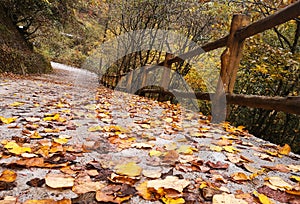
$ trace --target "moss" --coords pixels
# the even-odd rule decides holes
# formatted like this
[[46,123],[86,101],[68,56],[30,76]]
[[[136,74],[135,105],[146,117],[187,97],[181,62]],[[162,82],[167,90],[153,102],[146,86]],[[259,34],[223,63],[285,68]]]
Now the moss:
[[21,50],[8,47],[4,45],[0,46],[0,54],[1,58],[0,63],[0,68],[1,72],[10,72],[19,74],[36,73],[47,73],[51,71],[52,69],[49,61],[39,54],[34,52]]

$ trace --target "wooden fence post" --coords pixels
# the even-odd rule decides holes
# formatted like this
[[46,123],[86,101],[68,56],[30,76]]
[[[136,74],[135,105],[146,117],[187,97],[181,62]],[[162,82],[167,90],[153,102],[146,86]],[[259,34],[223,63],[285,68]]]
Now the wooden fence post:
[[[163,66],[168,69],[164,69],[163,74],[161,80],[161,84],[160,84],[163,89],[163,90],[167,91],[169,86],[170,80],[171,67],[172,65],[168,63],[168,59],[169,60],[173,58],[173,55],[170,53],[166,53],[165,59],[163,63]],[[163,93],[160,93],[159,95],[159,99],[157,100],[161,101],[165,98],[164,97]]]
[[129,94],[131,92],[132,86],[131,88],[132,84],[133,76],[133,71],[131,70],[129,74],[130,75],[127,75],[126,79],[127,78],[126,90]]
[[220,79],[219,79],[213,103],[214,107],[214,111],[213,122],[220,122],[227,117],[229,107],[227,105],[227,112],[226,109],[226,104],[223,104],[225,101],[221,99],[224,99],[226,93],[232,94],[240,62],[244,40],[239,40],[235,35],[238,30],[245,26],[249,23],[249,16],[238,14],[233,16],[231,24],[230,32],[227,43],[227,47],[224,51],[221,56],[221,66]]

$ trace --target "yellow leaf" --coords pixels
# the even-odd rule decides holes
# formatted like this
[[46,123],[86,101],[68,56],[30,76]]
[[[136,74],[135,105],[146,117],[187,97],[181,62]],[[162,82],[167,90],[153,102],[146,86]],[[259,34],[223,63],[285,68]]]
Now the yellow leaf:
[[292,179],[298,181],[296,182],[300,182],[300,176],[294,176],[294,175],[290,177]]
[[202,133],[198,132],[194,132],[190,133],[190,136],[195,137],[202,137],[206,136]]
[[254,191],[253,194],[257,197],[258,197],[260,202],[262,203],[260,204],[271,204],[274,202],[271,202],[271,201],[268,197],[263,194],[261,194],[256,191]]
[[204,180],[203,183],[202,181],[199,187],[201,189],[205,188],[206,186],[207,188],[207,184]]
[[15,107],[19,106],[24,105],[24,102],[15,102],[9,105]]
[[149,191],[147,187],[148,183],[147,181],[146,181],[142,183],[136,187],[136,189],[138,192],[138,194],[146,200],[151,200],[153,199],[153,195],[152,192]]
[[183,145],[179,147],[177,151],[178,153],[189,154],[193,154],[193,151],[197,151],[197,149],[192,147],[188,145]]
[[71,113],[71,110],[69,109],[64,109],[66,110],[62,110],[61,112],[66,113]]
[[16,118],[7,118],[0,116],[0,121],[5,124],[8,124],[12,123],[16,121]]
[[139,166],[134,162],[130,162],[123,164],[119,165],[118,164],[115,168],[117,174],[124,175],[131,177],[135,177],[140,175],[142,171],[142,168]]
[[169,198],[163,197],[161,200],[164,202],[162,203],[169,204],[184,204],[185,202],[186,201],[182,198]]
[[231,178],[234,179],[236,181],[245,181],[249,180],[249,177],[245,174],[241,172],[237,172],[233,174],[232,173]]
[[232,146],[224,146],[223,149],[228,152],[230,153],[234,153],[239,152],[241,151]]
[[218,152],[220,152],[224,149],[222,147],[213,145],[210,145],[210,150]]
[[93,126],[88,128],[88,131],[91,132],[102,131],[103,129],[101,126],[97,125],[98,126]]
[[24,204],[70,204],[72,203],[70,199],[65,199],[56,201],[52,199],[45,199],[41,200],[28,200],[23,203]]
[[59,144],[66,144],[68,141],[68,139],[64,138],[57,138],[53,139],[53,141]]
[[288,155],[291,151],[291,147],[287,144],[286,143],[283,147],[279,147],[279,148],[278,152],[283,155]]
[[17,174],[13,171],[9,170],[5,170],[1,173],[0,177],[0,181],[2,181],[10,183],[15,181],[17,176]]
[[43,137],[36,131],[31,135],[30,134],[30,138],[33,139],[39,139]]
[[151,150],[149,153],[149,154],[152,158],[152,156],[157,156],[158,157],[162,155],[162,152],[160,151],[155,150]]
[[31,148],[29,147],[22,147],[20,146],[16,143],[12,141],[9,142],[4,146],[9,152],[14,154],[19,155],[26,152],[31,152]]
[[53,116],[51,116],[43,118],[44,121],[55,121],[59,119],[60,115],[58,113]]

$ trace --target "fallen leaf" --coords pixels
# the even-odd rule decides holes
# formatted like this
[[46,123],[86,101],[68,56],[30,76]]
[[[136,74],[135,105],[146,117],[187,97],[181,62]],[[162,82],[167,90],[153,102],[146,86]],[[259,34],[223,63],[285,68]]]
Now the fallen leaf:
[[44,185],[45,183],[45,179],[33,178],[35,179],[31,179],[31,180],[26,182],[26,184],[32,187],[40,187]]
[[238,199],[232,194],[222,193],[224,194],[217,194],[213,196],[212,203],[215,204],[248,204],[247,202],[242,199]]
[[199,151],[197,149],[188,145],[184,145],[180,146],[177,150],[178,153],[188,154],[190,154],[188,155],[193,154],[194,151]]
[[34,133],[30,135],[30,138],[33,139],[39,139],[43,137],[36,131],[34,131]]
[[17,174],[13,171],[9,170],[5,170],[1,173],[0,177],[0,181],[6,182],[10,183],[15,181],[17,176]]
[[188,186],[190,183],[190,181],[183,179],[179,179],[178,177],[174,176],[168,176],[163,180],[160,179],[148,181],[148,183],[147,187],[149,188],[153,188],[156,190],[160,189],[158,188],[173,189],[179,192],[182,192],[184,188]]
[[241,151],[232,146],[224,146],[223,149],[228,152],[230,153],[234,153],[239,152]]
[[185,202],[186,201],[182,198],[169,198],[163,197],[161,200],[164,202],[162,203],[169,204],[184,204]]
[[165,144],[164,147],[166,150],[175,150],[177,147],[177,143],[173,142],[171,143]]
[[300,176],[294,176],[294,175],[289,178],[293,180],[294,180],[300,183]]
[[68,139],[64,138],[55,138],[52,140],[56,143],[61,144],[66,144],[68,141]]
[[43,200],[28,200],[23,203],[24,204],[70,204],[72,203],[70,199],[65,199],[57,201],[56,201],[52,199],[45,199]]
[[5,124],[9,124],[15,122],[16,120],[16,118],[7,118],[0,116],[0,122]]
[[226,169],[230,166],[229,165],[228,163],[222,163],[219,161],[216,163],[210,162],[212,161],[207,161],[206,164],[212,168],[217,169]]
[[139,149],[148,149],[153,147],[154,145],[155,144],[143,143],[135,143],[131,144],[131,148],[132,147]]
[[97,125],[98,126],[93,126],[88,128],[88,131],[91,132],[102,131],[103,129],[101,126]]
[[271,201],[266,195],[258,193],[259,192],[255,191],[253,193],[257,198],[258,196],[258,198],[261,203],[262,204],[273,204],[273,202],[271,202]]
[[220,152],[224,149],[222,147],[213,145],[210,145],[210,150],[218,152]]
[[139,166],[134,162],[130,162],[123,164],[119,165],[118,164],[115,168],[117,174],[124,175],[131,177],[135,177],[140,175],[142,171],[142,168]]
[[275,177],[275,176],[273,177],[268,177],[264,180],[268,180],[270,183],[272,185],[276,187],[283,188],[289,190],[291,190],[293,188],[292,185],[291,185],[283,180],[283,179],[279,177]]
[[151,150],[149,153],[149,154],[152,158],[152,156],[157,156],[158,157],[162,155],[163,153],[160,151],[155,150]]
[[15,107],[16,107],[26,104],[23,102],[15,102],[11,104],[9,105]]
[[155,179],[153,178],[160,178],[161,176],[161,170],[145,170],[145,168],[142,172],[142,174],[146,177]]
[[241,172],[235,172],[237,173],[233,173],[231,176],[232,179],[236,181],[246,181],[251,179],[245,174]]
[[291,151],[291,147],[287,144],[286,143],[283,147],[279,147],[278,150],[279,153],[283,155],[289,155],[289,154]]
[[153,189],[151,189],[147,187],[148,185],[148,181],[144,181],[143,183],[139,184],[136,188],[138,195],[140,195],[143,199],[152,201],[157,200],[160,198],[161,198],[162,195],[158,192]]
[[19,146],[16,142],[12,141],[9,142],[5,145],[4,146],[9,152],[14,154],[19,155],[26,152],[31,152],[31,148],[29,147],[25,147]]
[[300,165],[289,165],[287,166],[289,170],[293,171],[295,173],[300,171]]
[[45,180],[46,185],[52,188],[66,188],[73,187],[74,185],[74,178],[68,175],[60,174],[54,174],[50,173],[46,175]]
[[291,171],[284,165],[282,164],[278,164],[274,166],[261,166],[261,167],[269,169],[274,171],[278,171],[280,172],[287,173]]
[[78,184],[76,184],[72,187],[72,191],[76,193],[77,194],[84,194],[84,193],[96,191],[102,189],[105,185],[105,184],[101,182],[85,181],[87,182],[82,182]]

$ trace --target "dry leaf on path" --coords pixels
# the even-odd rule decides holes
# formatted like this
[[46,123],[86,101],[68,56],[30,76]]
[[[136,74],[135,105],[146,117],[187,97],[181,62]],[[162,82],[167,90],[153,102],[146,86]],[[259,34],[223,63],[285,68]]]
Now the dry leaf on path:
[[232,194],[228,194],[224,193],[222,194],[217,194],[213,196],[212,203],[215,204],[248,204],[247,202],[242,199],[238,199]]
[[5,170],[1,173],[0,177],[0,181],[6,182],[10,183],[15,181],[17,176],[17,174],[13,171],[9,170]]
[[149,188],[153,188],[157,190],[160,188],[171,189],[173,189],[179,192],[182,192],[184,188],[188,186],[190,183],[190,181],[183,179],[179,179],[178,177],[174,176],[168,176],[163,180],[160,179],[148,181],[148,183],[147,187]]
[[52,188],[66,188],[73,187],[74,185],[74,178],[68,175],[62,174],[54,174],[50,173],[46,175],[45,180],[46,185]]
[[131,177],[135,177],[140,175],[142,171],[142,168],[139,166],[134,162],[130,162],[123,164],[119,165],[118,164],[115,168],[117,174],[124,175]]

